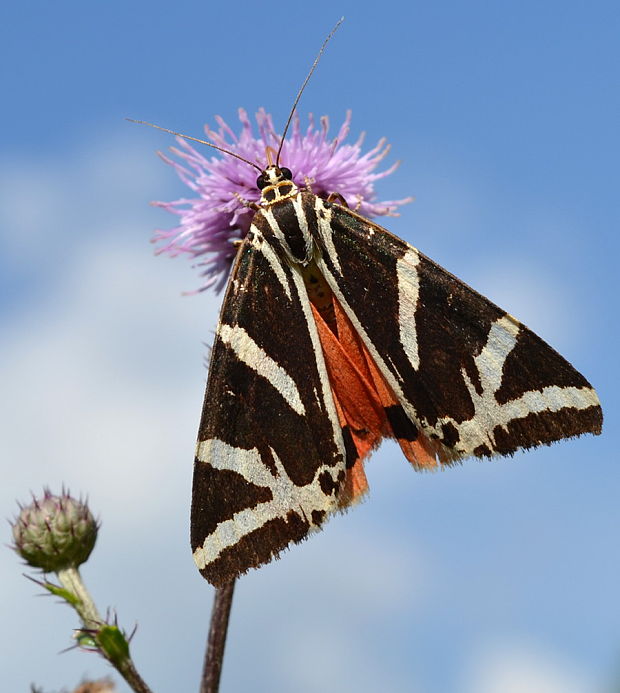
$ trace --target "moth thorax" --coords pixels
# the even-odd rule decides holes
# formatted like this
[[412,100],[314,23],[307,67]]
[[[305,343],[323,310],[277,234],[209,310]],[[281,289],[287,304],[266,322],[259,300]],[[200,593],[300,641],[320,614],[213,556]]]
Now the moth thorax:
[[298,193],[298,188],[291,180],[281,180],[274,184],[266,186],[261,192],[261,200],[263,204],[269,205],[279,201],[292,197]]

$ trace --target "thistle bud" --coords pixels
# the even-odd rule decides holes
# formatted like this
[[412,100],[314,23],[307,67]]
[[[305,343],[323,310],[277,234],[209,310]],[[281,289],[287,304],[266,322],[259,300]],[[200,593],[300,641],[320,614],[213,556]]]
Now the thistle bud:
[[30,566],[49,572],[78,566],[87,560],[96,542],[98,525],[85,502],[72,498],[65,490],[58,497],[45,488],[43,498],[33,498],[32,503],[20,509],[19,515],[12,524],[13,537],[15,542],[14,549]]

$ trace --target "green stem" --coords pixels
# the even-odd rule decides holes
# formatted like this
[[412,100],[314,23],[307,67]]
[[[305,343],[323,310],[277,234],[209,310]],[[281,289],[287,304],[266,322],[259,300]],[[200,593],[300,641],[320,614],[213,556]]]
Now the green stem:
[[81,576],[77,567],[69,567],[58,571],[57,575],[62,586],[77,597],[79,600],[75,607],[83,623],[85,629],[94,630],[99,629],[104,622],[97,609],[90,595],[81,578]]
[[103,633],[108,625],[100,615],[91,596],[83,582],[77,567],[70,567],[57,571],[57,576],[62,586],[77,598],[77,603],[73,605],[79,615],[85,630],[91,630],[96,633],[95,640],[99,647],[99,651],[116,669],[135,693],[152,693],[150,689],[138,673],[129,654],[129,646],[120,630],[114,627],[115,634],[122,638],[120,645],[120,652],[118,647],[111,649],[111,641],[103,640]]

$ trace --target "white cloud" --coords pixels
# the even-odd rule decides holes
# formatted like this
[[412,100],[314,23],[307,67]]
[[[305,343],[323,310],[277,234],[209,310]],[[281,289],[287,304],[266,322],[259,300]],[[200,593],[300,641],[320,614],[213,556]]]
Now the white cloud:
[[[385,662],[386,643],[390,641],[392,625],[406,613],[413,619],[433,593],[431,583],[433,578],[426,558],[412,540],[401,535],[391,536],[379,531],[360,532],[360,517],[353,514],[333,519],[324,531],[286,552],[280,560],[252,573],[239,585],[232,625],[239,653],[234,661],[243,661],[251,651],[258,661],[247,671],[228,671],[231,690],[275,690],[309,692],[316,690],[396,693],[421,691],[405,661],[393,670]],[[266,646],[257,646],[257,635],[263,632],[269,632]],[[270,687],[250,682],[253,676],[270,683]]]
[[10,189],[5,190],[2,228],[13,270],[24,278],[29,297],[16,296],[12,312],[4,318],[0,351],[0,376],[6,396],[1,401],[0,444],[2,458],[13,466],[12,484],[2,487],[5,500],[48,482],[59,484],[61,480],[96,497],[129,501],[133,494],[142,493],[144,504],[154,510],[168,491],[154,480],[166,475],[166,468],[185,454],[184,465],[190,465],[205,373],[201,361],[215,321],[218,299],[210,295],[184,299],[180,292],[199,283],[186,262],[154,258],[148,240],[150,230],[145,220],[154,214],[142,201],[168,171],[144,152],[110,140],[96,152],[78,153],[55,169],[47,162],[25,164],[0,170],[0,179],[10,179]]
[[215,300],[202,297],[195,299],[179,297],[183,273],[166,271],[147,249],[133,242],[109,248],[105,237],[82,244],[71,265],[63,268],[38,302],[5,329],[0,362],[0,377],[7,394],[2,403],[2,458],[13,462],[25,488],[50,479],[64,478],[69,484],[121,499],[144,490],[144,503],[156,506],[165,490],[147,494],[144,482],[163,473],[172,458],[177,461],[180,429],[187,431],[189,461],[204,377],[201,339],[207,339],[215,317]]
[[542,647],[534,647],[531,642],[527,644],[493,643],[481,648],[469,664],[469,670],[466,674],[463,689],[466,693],[592,693],[596,688],[595,684],[571,662],[551,654]]
[[423,687],[410,676],[404,676],[401,670],[388,670],[372,650],[373,633],[362,630],[353,635],[347,623],[338,618],[327,627],[314,624],[302,629],[292,641],[283,635],[281,642],[276,644],[276,651],[286,648],[288,654],[281,667],[277,690],[311,693],[318,691],[354,691],[358,693],[422,693]]

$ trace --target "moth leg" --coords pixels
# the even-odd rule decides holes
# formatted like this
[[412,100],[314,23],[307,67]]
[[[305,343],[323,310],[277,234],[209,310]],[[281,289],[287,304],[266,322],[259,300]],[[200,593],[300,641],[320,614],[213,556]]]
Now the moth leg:
[[[339,193],[330,193],[327,198],[327,202],[331,203],[335,202],[347,208],[349,208],[348,204],[344,197]],[[358,212],[360,210],[363,200],[363,196],[358,196],[356,204],[352,211]]]
[[250,201],[242,197],[238,192],[234,192],[233,195],[243,206],[251,209],[255,211],[259,211],[260,207],[256,202]]
[[333,203],[335,202],[347,208],[349,207],[348,203],[343,196],[339,193],[332,192],[328,195],[327,200],[328,203]]

